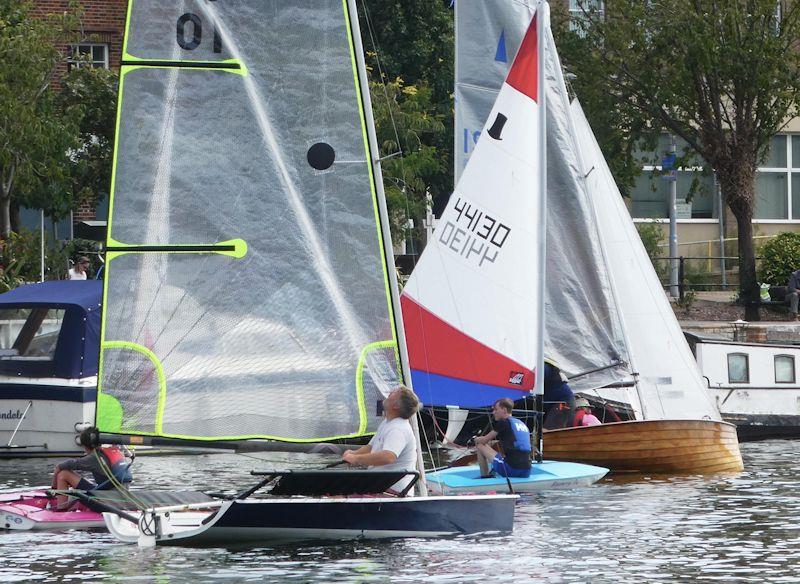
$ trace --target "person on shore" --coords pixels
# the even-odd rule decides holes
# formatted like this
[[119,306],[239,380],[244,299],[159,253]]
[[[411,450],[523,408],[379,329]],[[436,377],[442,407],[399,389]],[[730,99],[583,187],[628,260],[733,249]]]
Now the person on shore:
[[[418,453],[416,441],[409,421],[419,409],[419,400],[412,390],[404,386],[400,386],[389,394],[383,401],[384,418],[370,442],[356,450],[345,451],[342,455],[342,460],[350,465],[366,466],[370,469],[378,467],[385,471],[402,470],[415,471]],[[407,476],[395,483],[390,490],[399,493],[411,482],[413,476]]]
[[[512,416],[513,408],[513,401],[508,398],[501,398],[494,403],[492,410],[492,430],[483,436],[474,437],[474,441],[482,478],[489,478],[498,475],[506,477],[530,477],[531,465],[531,450],[530,431],[524,422]],[[499,442],[503,451],[502,455],[494,450],[490,444],[495,440]]]
[[85,256],[81,256],[70,270],[69,268],[68,277],[69,280],[87,280],[87,270],[90,264],[89,259]]
[[798,313],[798,301],[800,298],[800,270],[797,270],[790,275],[787,287],[787,299],[789,300],[790,308],[790,316],[791,320],[800,320],[800,316]]
[[574,427],[599,425],[602,423],[592,412],[591,407],[587,399],[583,398],[577,398],[575,401],[576,413],[572,424]]
[[[123,484],[131,482],[132,478],[129,468],[129,464],[121,450],[115,447],[95,446],[95,437],[98,431],[96,427],[89,427],[80,432],[79,441],[85,452],[83,457],[65,460],[55,466],[51,488],[62,491],[70,487],[75,489],[87,491],[94,489],[104,490],[113,488],[113,481]],[[62,511],[69,509],[68,496],[60,493],[56,498],[56,510]],[[91,472],[94,482],[83,477],[75,471]],[[106,468],[111,472],[111,476],[107,475]]]

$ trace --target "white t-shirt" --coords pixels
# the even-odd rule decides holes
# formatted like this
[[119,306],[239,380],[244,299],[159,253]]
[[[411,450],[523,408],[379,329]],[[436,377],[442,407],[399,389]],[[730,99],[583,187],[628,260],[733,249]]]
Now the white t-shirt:
[[[417,445],[409,421],[398,417],[391,420],[383,420],[369,443],[371,447],[371,453],[387,450],[392,452],[398,457],[393,463],[385,465],[368,467],[386,471],[399,470],[415,470],[417,461]],[[409,475],[396,483],[391,488],[396,491],[402,491],[413,478]]]
[[86,280],[87,278],[86,272],[79,272],[74,268],[70,268],[69,271],[69,280]]

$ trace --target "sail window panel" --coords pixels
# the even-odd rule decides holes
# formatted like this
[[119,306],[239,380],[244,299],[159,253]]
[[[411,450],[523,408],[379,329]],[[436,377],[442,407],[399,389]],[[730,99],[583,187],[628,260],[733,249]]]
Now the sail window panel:
[[774,358],[775,383],[795,383],[796,379],[795,358],[790,355],[776,355]]
[[[272,257],[255,249],[240,261],[216,254],[124,254],[109,261],[105,343],[125,342],[128,354],[153,356],[149,363],[141,360],[141,373],[128,371],[122,350],[105,348],[100,390],[119,401],[123,414],[123,427],[127,433],[149,433],[156,427],[161,435],[197,438],[235,438],[268,437],[292,440],[315,440],[356,434],[362,426],[356,380],[361,362],[368,429],[374,429],[378,420],[374,403],[381,392],[399,383],[394,351],[368,351],[369,344],[391,339],[391,325],[376,278],[363,277],[364,287],[373,282],[371,300],[345,298],[333,303],[312,263],[297,261],[275,267]],[[164,380],[156,394],[152,383],[161,376]],[[151,419],[161,407],[160,419]],[[382,311],[383,320],[373,318]]]
[[728,377],[729,383],[749,383],[749,355],[742,353],[731,353],[727,355],[728,369]]

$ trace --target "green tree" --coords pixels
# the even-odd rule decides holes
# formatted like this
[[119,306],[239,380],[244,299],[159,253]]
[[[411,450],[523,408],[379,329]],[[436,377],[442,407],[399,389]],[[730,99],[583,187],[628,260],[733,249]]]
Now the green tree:
[[[31,18],[31,3],[20,0],[0,0],[0,144],[0,234],[7,236],[11,230],[10,211],[12,204],[34,204],[46,192],[51,199],[67,196],[59,186],[69,175],[69,153],[79,148],[78,129],[81,113],[76,107],[58,109],[55,93],[48,90],[57,65],[64,58],[56,48],[57,43],[78,39],[79,13],[74,9],[42,18]],[[25,194],[30,194],[32,200],[26,200]]]
[[800,268],[800,233],[784,232],[779,234],[764,244],[760,249],[761,261],[760,275],[763,282],[780,286],[786,285],[792,272]]
[[798,111],[797,99],[800,92],[800,51],[796,50],[800,32],[800,3],[790,2],[779,20],[775,0],[654,0],[648,3],[637,0],[608,0],[603,18],[589,9],[575,33],[562,35],[563,57],[577,77],[579,96],[585,104],[602,93],[609,97],[603,104],[609,118],[620,122],[622,135],[649,128],[651,133],[664,130],[682,138],[690,149],[716,170],[723,198],[737,220],[740,266],[740,298],[745,302],[747,320],[758,320],[759,290],[756,275],[752,220],[754,211],[756,169],[767,154],[770,140]]
[[[453,188],[453,100],[454,54],[453,16],[449,0],[401,0],[385,1],[366,0],[360,9],[370,76],[376,84],[390,84],[400,77],[403,81],[403,91],[415,86],[421,93],[412,97],[407,93],[397,94],[396,89],[389,88],[390,99],[413,118],[419,115],[407,129],[400,121],[376,114],[376,125],[380,136],[392,136],[394,123],[401,138],[409,130],[416,135],[412,139],[399,141],[406,158],[404,173],[395,169],[401,163],[393,159],[384,164],[389,211],[395,218],[406,213],[406,196],[399,197],[394,184],[388,179],[393,176],[413,185],[414,195],[422,193],[423,199],[417,198],[409,207],[416,225],[421,225],[425,194],[436,200],[449,196]],[[373,107],[378,111],[386,100],[383,89],[376,87],[373,91]],[[436,124],[420,131],[419,124],[429,125],[433,118]],[[382,155],[392,154],[387,149],[383,149]]]
[[75,108],[80,112],[79,137],[79,146],[70,153],[69,182],[65,186],[69,195],[68,207],[52,208],[48,206],[42,206],[50,216],[57,220],[64,217],[72,209],[82,202],[89,201],[94,204],[108,196],[111,176],[117,102],[118,76],[116,72],[102,68],[80,67],[73,69],[62,81],[62,89],[58,96],[59,111],[70,111]]
[[[372,83],[373,110],[381,156],[385,157],[402,151],[404,156],[387,158],[382,165],[383,175],[392,235],[395,241],[419,236],[420,218],[424,216],[431,183],[447,166],[437,147],[425,142],[430,136],[444,131],[443,115],[435,113],[435,108],[431,102],[432,91],[426,84],[408,85],[398,78],[388,83]],[[415,219],[415,228],[413,232],[407,231],[408,219]]]

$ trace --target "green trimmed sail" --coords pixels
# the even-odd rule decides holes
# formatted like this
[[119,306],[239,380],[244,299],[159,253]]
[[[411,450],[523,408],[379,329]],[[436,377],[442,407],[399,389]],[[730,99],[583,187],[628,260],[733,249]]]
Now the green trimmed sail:
[[399,382],[397,346],[366,127],[347,3],[340,0],[183,0],[131,0],[121,75],[116,152],[110,211],[97,423],[103,432],[214,440],[258,438],[310,441],[360,435],[372,431],[379,422],[374,403]]

